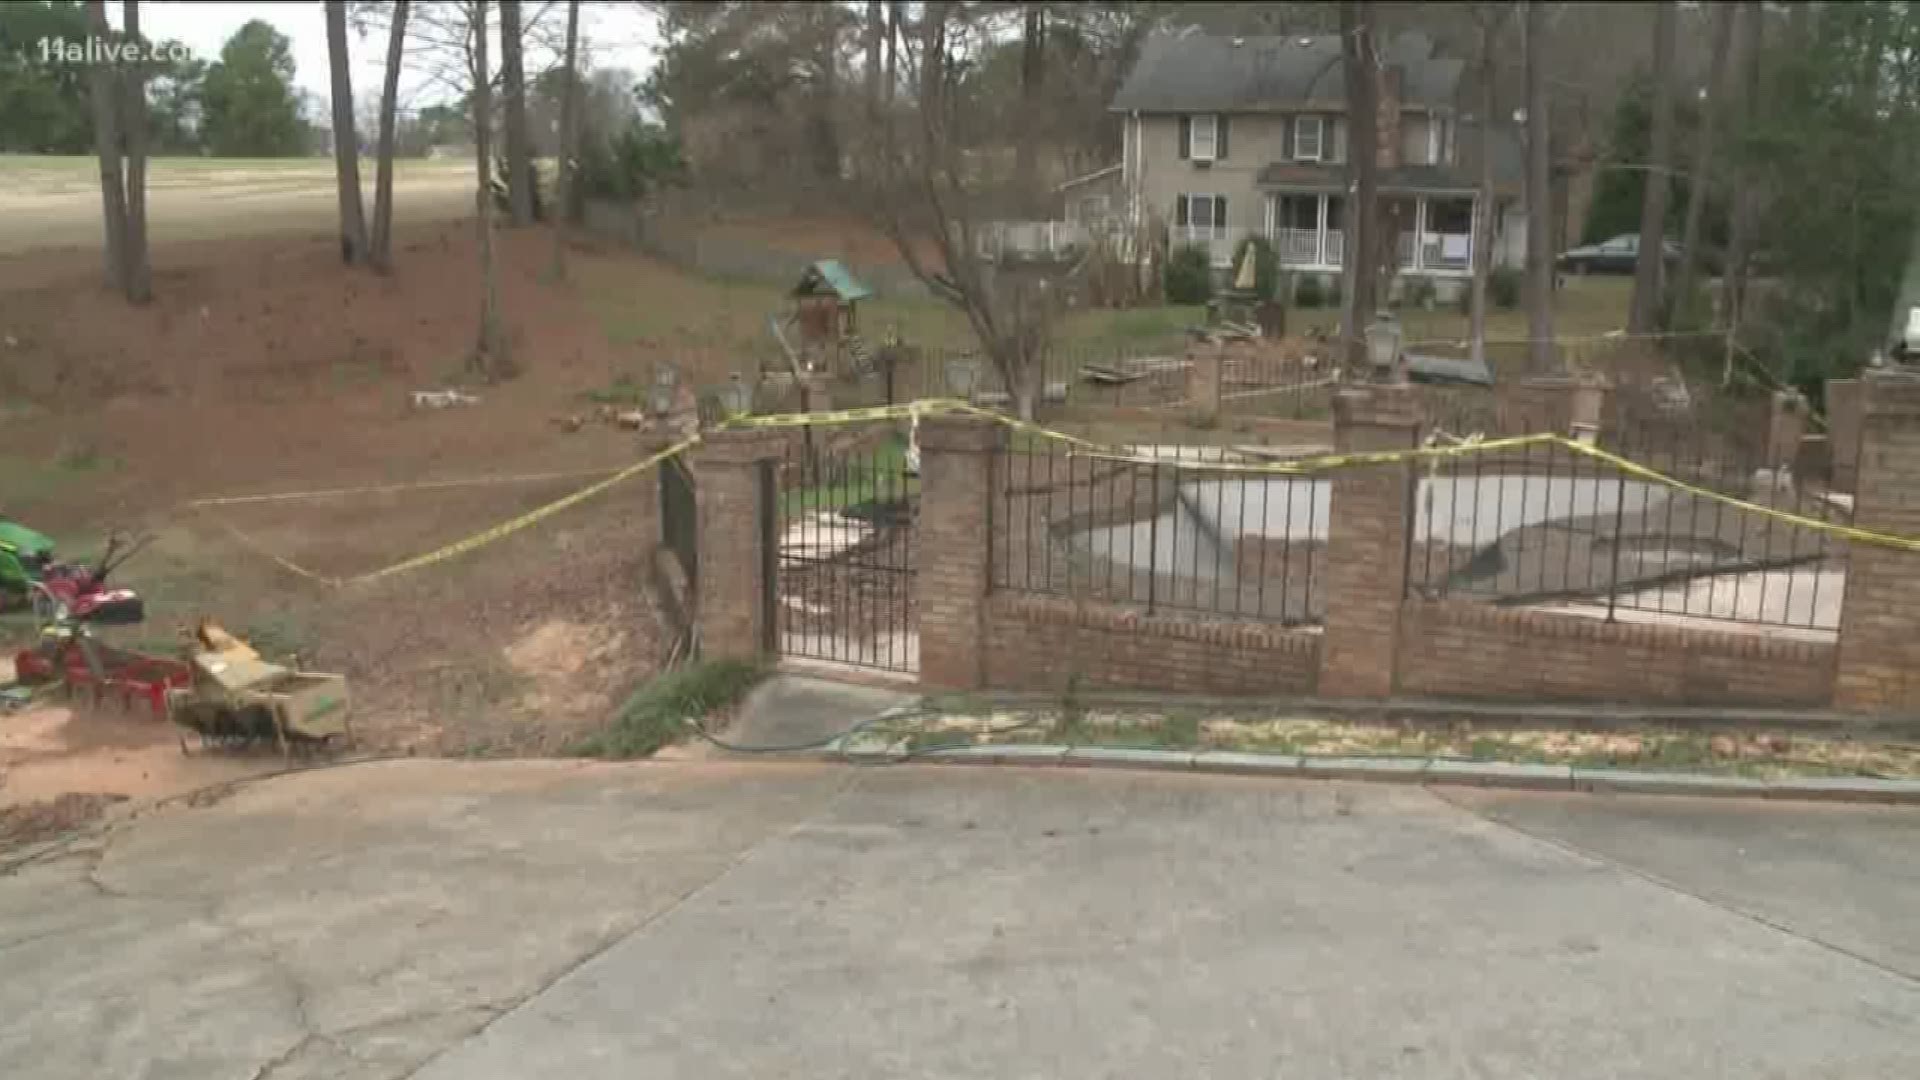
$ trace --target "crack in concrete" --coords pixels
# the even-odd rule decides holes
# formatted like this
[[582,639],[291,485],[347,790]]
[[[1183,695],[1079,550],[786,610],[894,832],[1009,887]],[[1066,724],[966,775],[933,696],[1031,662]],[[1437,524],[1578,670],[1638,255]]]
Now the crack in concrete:
[[1920,973],[1909,972],[1873,957],[1809,934],[1768,916],[1707,895],[1651,872],[1554,836],[1541,834],[1449,798],[1440,789],[1429,786],[1424,789],[1436,800],[1473,818],[1613,871],[1631,876],[1664,890],[1700,903],[1726,914],[1879,971],[1902,982],[1920,985]]
[[661,907],[632,925],[611,932],[580,956],[565,964],[529,992],[516,998],[508,1005],[469,1032],[432,1054],[403,1076],[403,1080],[411,1080],[455,1048],[480,1035],[501,1019],[539,998],[565,978],[601,956],[618,944],[644,933],[732,874],[759,852],[774,843],[793,837],[831,812],[859,781],[859,771],[851,769],[818,808],[784,830],[772,832],[749,845],[712,875],[696,883]]

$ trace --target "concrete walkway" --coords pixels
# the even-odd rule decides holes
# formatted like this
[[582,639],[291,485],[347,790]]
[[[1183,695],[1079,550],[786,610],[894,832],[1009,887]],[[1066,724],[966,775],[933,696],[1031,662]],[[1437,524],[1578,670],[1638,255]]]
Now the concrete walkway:
[[0,1074],[12,1078],[136,1076],[218,1078],[835,1077],[1910,1077],[1920,1073],[1920,973],[1909,911],[1920,875],[1920,811],[1885,808],[1583,797],[1109,771],[850,767],[810,763],[459,763],[411,761],[306,772],[155,812],[0,879]]

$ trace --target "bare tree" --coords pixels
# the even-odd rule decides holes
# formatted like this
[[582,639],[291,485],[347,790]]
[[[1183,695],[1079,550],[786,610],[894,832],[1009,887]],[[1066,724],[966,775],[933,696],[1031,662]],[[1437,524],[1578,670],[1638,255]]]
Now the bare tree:
[[1558,361],[1553,332],[1554,268],[1553,259],[1550,127],[1545,69],[1548,64],[1545,7],[1543,0],[1523,0],[1523,45],[1526,93],[1525,132],[1526,149],[1525,190],[1527,224],[1526,292],[1530,362],[1538,373],[1554,369]]
[[[126,297],[131,303],[144,304],[151,300],[151,272],[148,249],[146,214],[146,181],[148,118],[144,62],[137,60],[126,65],[126,84],[122,122],[126,146],[125,201],[126,213],[123,255]],[[142,41],[137,0],[124,0],[124,31],[129,41]]]
[[1491,267],[1496,207],[1492,144],[1497,114],[1497,71],[1495,51],[1501,27],[1506,17],[1506,5],[1502,3],[1480,3],[1473,7],[1479,35],[1477,67],[1479,83],[1481,132],[1475,212],[1473,223],[1471,280],[1469,297],[1470,355],[1474,360],[1484,363],[1489,279]]
[[512,223],[517,226],[529,223],[534,217],[534,179],[527,119],[523,57],[523,32],[520,0],[500,0],[501,75],[504,110],[504,128],[509,209]]
[[[1722,276],[1722,309],[1729,340],[1723,381],[1730,382],[1732,374],[1733,339],[1738,333],[1745,313],[1748,264],[1756,221],[1756,186],[1749,163],[1736,159],[1733,172],[1731,219],[1728,251]],[[1760,0],[1743,0],[1738,26],[1741,40],[1742,88],[1741,127],[1754,127],[1760,114],[1761,64],[1764,13]]]
[[370,255],[373,265],[381,271],[389,270],[392,264],[391,247],[392,201],[398,81],[404,54],[405,34],[409,11],[409,0],[397,0],[391,7],[385,71],[379,110],[375,193]]
[[[117,104],[119,93],[118,81],[110,66],[96,64],[89,67],[95,145],[99,166],[106,247],[106,280],[110,287],[124,294],[128,291],[127,232],[127,208]],[[86,10],[92,32],[104,41],[110,34],[105,12],[105,0],[88,0]]]
[[1379,65],[1376,37],[1376,17],[1373,0],[1343,0],[1340,11],[1351,168],[1344,242],[1348,281],[1341,330],[1348,365],[1355,370],[1364,370],[1367,360],[1360,325],[1370,319],[1378,303],[1378,259],[1376,251],[1381,241],[1377,185],[1378,163],[1378,91]]
[[885,51],[885,86],[882,99],[891,106],[898,88],[898,58],[904,5],[902,0],[887,0],[887,21]]
[[1085,264],[997,262],[981,252],[982,222],[992,215],[990,206],[971,189],[960,134],[969,127],[961,122],[949,85],[950,34],[964,29],[954,20],[960,5],[932,0],[921,8],[918,30],[917,107],[878,126],[874,184],[867,204],[911,270],[929,289],[963,314],[1021,417],[1032,418],[1044,390],[1044,364],[1064,284]]
[[1740,9],[1733,3],[1723,3],[1714,7],[1710,67],[1704,108],[1699,131],[1695,139],[1689,198],[1686,210],[1674,299],[1677,310],[1685,312],[1694,302],[1706,205],[1711,194],[1717,124],[1726,92],[1725,79],[1730,40]]
[[558,189],[556,205],[552,218],[554,225],[554,245],[552,273],[555,280],[565,280],[567,273],[566,256],[567,234],[576,183],[577,125],[579,106],[577,47],[580,0],[569,0],[567,21],[558,159]]
[[1657,4],[1653,36],[1653,95],[1649,155],[1644,176],[1642,209],[1633,289],[1629,312],[1628,330],[1633,333],[1650,333],[1656,329],[1661,318],[1666,249],[1665,223],[1672,179],[1675,77],[1676,4],[1671,0],[1662,0]]
[[475,138],[477,227],[482,278],[482,292],[478,339],[468,367],[477,375],[489,379],[498,377],[506,371],[505,338],[500,318],[494,254],[494,232],[491,172],[492,87],[487,42],[487,0],[471,0],[467,33],[472,44],[471,111]]
[[866,110],[870,120],[879,114],[882,100],[881,91],[883,73],[882,60],[882,48],[885,25],[883,0],[867,0],[864,31],[864,65]]
[[359,174],[357,133],[355,127],[346,26],[346,5],[343,0],[327,0],[325,6],[329,59],[334,151],[338,197],[341,255],[344,262],[350,264],[365,261],[369,253]]
[[1020,79],[1020,116],[1016,142],[1015,184],[1021,195],[1021,212],[1029,216],[1038,216],[1038,146],[1042,129],[1042,101],[1045,67],[1047,13],[1044,4],[1028,3],[1022,12],[1022,29]]

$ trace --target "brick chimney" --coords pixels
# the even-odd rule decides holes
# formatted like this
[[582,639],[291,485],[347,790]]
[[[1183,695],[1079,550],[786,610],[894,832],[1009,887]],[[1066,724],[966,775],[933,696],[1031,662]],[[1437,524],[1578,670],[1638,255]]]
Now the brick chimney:
[[1400,163],[1401,137],[1401,108],[1403,69],[1398,66],[1383,66],[1378,86],[1376,128],[1377,144],[1376,163],[1380,169],[1395,169]]

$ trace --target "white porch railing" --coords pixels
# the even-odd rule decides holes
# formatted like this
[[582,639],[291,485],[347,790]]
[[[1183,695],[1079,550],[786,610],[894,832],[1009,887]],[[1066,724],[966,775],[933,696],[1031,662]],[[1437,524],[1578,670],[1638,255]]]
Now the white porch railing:
[[1004,259],[1027,260],[1062,257],[1085,250],[1092,243],[1093,231],[1085,223],[1069,221],[996,221],[984,224],[975,234],[976,248],[982,257],[996,261]]
[[1471,234],[1450,234],[1428,233],[1423,244],[1422,261],[1425,269],[1464,270],[1470,267]]
[[1317,265],[1320,257],[1319,232],[1315,229],[1282,228],[1275,231],[1274,241],[1279,261],[1284,265]]

